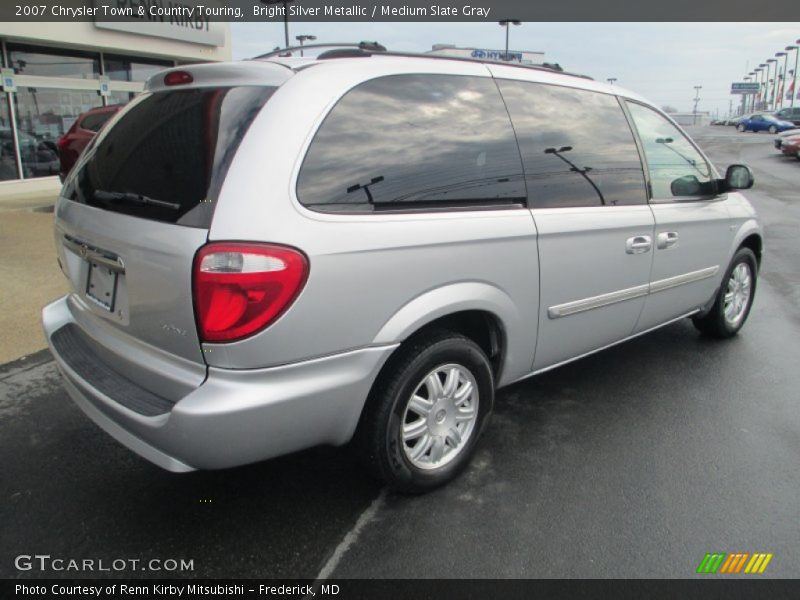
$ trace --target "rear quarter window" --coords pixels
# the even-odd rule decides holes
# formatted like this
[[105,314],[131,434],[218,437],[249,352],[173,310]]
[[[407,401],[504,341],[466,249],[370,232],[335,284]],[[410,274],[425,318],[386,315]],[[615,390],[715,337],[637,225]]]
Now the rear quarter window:
[[383,210],[412,210],[517,205],[525,202],[525,190],[519,153],[510,120],[492,78],[450,75],[417,74],[387,76],[365,82],[350,90],[327,115],[309,148],[298,176],[297,197],[302,204],[314,210],[330,212],[375,212]]

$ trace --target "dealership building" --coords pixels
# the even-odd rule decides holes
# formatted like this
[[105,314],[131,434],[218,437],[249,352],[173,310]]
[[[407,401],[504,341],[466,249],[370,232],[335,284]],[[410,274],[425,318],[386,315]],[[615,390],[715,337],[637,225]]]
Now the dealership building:
[[157,70],[175,65],[231,59],[230,30],[227,23],[211,22],[171,22],[168,18],[162,21],[118,22],[0,22],[0,43],[2,47],[2,93],[0,97],[0,202],[11,195],[55,192],[59,187],[56,142],[80,114],[94,107],[126,102],[143,89],[144,81]]

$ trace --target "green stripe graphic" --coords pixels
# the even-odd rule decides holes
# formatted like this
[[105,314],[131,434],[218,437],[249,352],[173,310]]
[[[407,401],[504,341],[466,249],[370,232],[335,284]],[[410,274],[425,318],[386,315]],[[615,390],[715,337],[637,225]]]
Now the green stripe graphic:
[[726,553],[717,553],[713,554],[707,553],[704,557],[697,569],[696,573],[716,573],[726,556]]

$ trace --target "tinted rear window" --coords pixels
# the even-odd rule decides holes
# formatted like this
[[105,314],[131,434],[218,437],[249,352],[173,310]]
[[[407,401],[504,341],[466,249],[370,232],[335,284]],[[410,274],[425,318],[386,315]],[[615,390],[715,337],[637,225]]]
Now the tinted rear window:
[[[143,218],[203,228],[209,228],[220,187],[231,161],[244,135],[255,117],[276,88],[268,87],[241,86],[237,87],[188,89],[146,94],[135,99],[116,123],[102,132],[90,158],[76,176],[70,189],[64,193],[69,198],[92,206]],[[146,204],[141,197],[159,202]]]

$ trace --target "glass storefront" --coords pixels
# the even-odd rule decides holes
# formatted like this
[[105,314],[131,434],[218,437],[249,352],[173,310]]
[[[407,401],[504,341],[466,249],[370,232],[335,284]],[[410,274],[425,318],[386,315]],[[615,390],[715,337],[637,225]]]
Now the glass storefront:
[[57,141],[69,128],[78,116],[92,108],[102,106],[102,100],[96,91],[28,87],[19,89],[15,96],[16,102],[15,109],[22,165],[23,177],[28,178],[55,175],[59,173],[59,162]]
[[[0,94],[0,181],[35,178],[57,175],[59,171],[58,140],[81,114],[95,107],[128,103],[135,95],[134,91],[114,89],[115,82],[127,82],[116,85],[131,88],[131,83],[141,84],[154,73],[174,65],[174,61],[40,46],[7,42],[3,54],[3,64],[13,68],[17,79],[15,92]],[[87,85],[76,80],[96,80],[105,75],[110,79],[111,92],[104,98],[94,89],[80,89]],[[45,84],[37,82],[36,88],[25,83],[26,76],[53,78]],[[17,147],[21,164],[17,164]],[[16,121],[16,128],[11,114],[12,110]]]
[[143,82],[147,80],[150,76],[163,69],[173,66],[173,61],[147,60],[121,56],[105,54],[104,59],[105,74],[112,80],[124,81]]
[[7,93],[0,95],[0,181],[19,179],[17,170],[12,125],[10,117],[9,103]]
[[26,45],[8,43],[7,52],[10,66],[14,68],[16,74],[23,75],[28,75],[85,79],[97,79],[100,75],[100,58],[99,53],[94,53],[38,47]]

